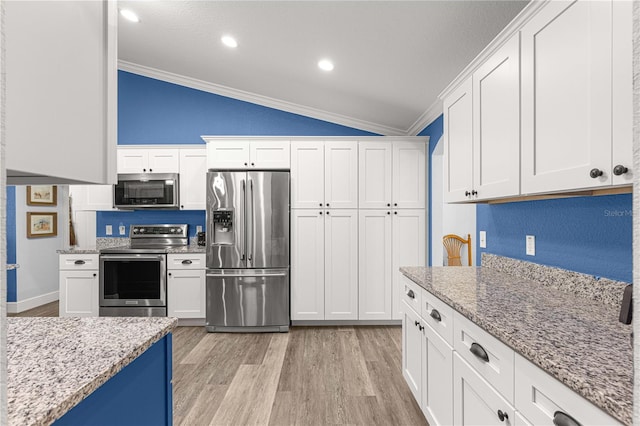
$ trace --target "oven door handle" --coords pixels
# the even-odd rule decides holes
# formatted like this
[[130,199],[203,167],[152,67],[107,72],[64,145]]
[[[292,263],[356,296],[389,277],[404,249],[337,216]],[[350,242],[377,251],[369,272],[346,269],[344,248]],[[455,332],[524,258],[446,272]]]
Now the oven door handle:
[[132,253],[128,254],[104,254],[100,255],[100,259],[109,261],[114,260],[131,260],[136,261],[143,260],[141,261],[152,260],[157,260],[164,261],[166,258],[166,254],[136,253]]

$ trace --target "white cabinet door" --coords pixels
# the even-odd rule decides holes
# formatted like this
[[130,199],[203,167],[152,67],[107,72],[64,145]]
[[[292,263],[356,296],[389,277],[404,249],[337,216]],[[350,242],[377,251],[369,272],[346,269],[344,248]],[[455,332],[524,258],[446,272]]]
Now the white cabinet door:
[[392,318],[392,264],[391,260],[392,246],[392,237],[391,210],[359,210],[359,319],[364,320],[372,319],[381,320],[388,320]]
[[311,208],[316,209],[324,207],[324,143],[320,141],[291,141],[291,188],[292,208]]
[[473,190],[477,192],[475,199],[487,199],[519,195],[520,185],[520,76],[519,38],[517,33],[484,63],[473,75]]
[[207,155],[206,150],[203,146],[202,148],[186,149],[180,149],[180,158],[179,162],[180,170],[179,174],[180,186],[180,205],[182,210],[204,210],[206,205],[206,176],[207,170],[206,165]]
[[387,208],[391,206],[392,198],[392,145],[387,142],[359,142],[359,207],[368,209],[383,208]]
[[109,210],[113,210],[113,185],[69,185],[69,193],[72,200],[72,207],[73,211],[88,211]]
[[430,425],[453,425],[453,349],[430,327],[423,323],[424,328],[425,344],[423,348],[422,395],[421,406]]
[[147,150],[143,149],[129,149],[119,148],[117,152],[117,169],[118,173],[144,173],[149,171],[148,158]]
[[263,141],[250,141],[250,153],[249,155],[251,168],[262,169],[290,169],[290,142],[276,140],[270,141],[267,140]]
[[147,150],[149,172],[156,173],[179,173],[179,149],[169,149],[153,148]]
[[403,266],[426,266],[426,229],[425,210],[394,210],[392,217],[392,255],[393,293],[392,297],[393,305],[393,319],[402,319],[402,305],[400,301],[402,297],[403,285],[402,274],[398,269]]
[[324,198],[327,207],[351,209],[358,207],[358,146],[356,142],[336,141],[325,142],[324,149],[324,154],[325,158],[324,165],[325,169],[324,178]]
[[324,319],[331,320],[358,320],[358,210],[339,210],[333,209],[325,211],[325,265],[324,284],[325,312]]
[[443,100],[444,124],[444,177],[445,181],[444,196],[446,202],[466,201],[471,199],[471,195],[473,183],[473,136],[472,79],[470,78]]
[[[477,373],[456,353],[454,353],[453,367],[454,399],[454,414],[453,425],[497,425],[504,424],[508,426],[514,418],[514,408],[510,405]],[[500,421],[499,412],[503,415],[504,420]]]
[[97,317],[99,313],[99,289],[98,270],[61,270],[59,274],[59,316],[64,317]]
[[[579,0],[572,2],[550,2],[522,28],[522,193],[526,194],[611,185],[612,93],[612,1]],[[590,177],[593,170],[595,178]]]
[[177,270],[168,270],[167,291],[167,316],[181,318],[206,318],[205,291],[206,275],[204,269],[179,269]]
[[404,308],[402,331],[402,373],[416,401],[420,402],[422,399],[422,370],[424,366],[422,355],[425,343],[424,334],[424,326],[421,322],[421,318],[406,304]]
[[246,169],[249,165],[249,149],[250,141],[233,140],[227,141],[213,139],[213,140],[204,139],[207,143],[207,168],[226,169]]
[[324,300],[324,215],[322,211],[316,210],[292,210],[291,217],[291,314],[292,320],[323,320],[325,315]]
[[421,208],[425,208],[426,188],[426,157],[425,153],[426,147],[425,143],[419,142],[393,142],[392,183],[392,207],[397,208],[417,209]]

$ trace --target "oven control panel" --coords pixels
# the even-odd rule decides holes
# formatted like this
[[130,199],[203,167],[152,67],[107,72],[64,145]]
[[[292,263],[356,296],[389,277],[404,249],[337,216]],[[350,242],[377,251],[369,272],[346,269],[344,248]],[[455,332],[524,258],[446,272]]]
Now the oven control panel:
[[184,224],[175,225],[173,224],[169,224],[165,225],[132,225],[130,228],[130,238],[144,238],[175,237],[183,238],[187,237],[187,231],[188,225]]

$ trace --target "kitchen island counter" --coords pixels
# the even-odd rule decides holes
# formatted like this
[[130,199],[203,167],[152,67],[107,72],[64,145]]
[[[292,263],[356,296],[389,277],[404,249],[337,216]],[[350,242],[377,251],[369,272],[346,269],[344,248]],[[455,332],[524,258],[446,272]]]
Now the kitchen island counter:
[[[617,321],[620,307],[612,303],[606,304],[601,300],[594,300],[535,281],[484,267],[405,267],[400,270],[405,276],[507,345],[527,359],[612,416],[625,424],[631,424],[633,407],[633,352],[630,335],[632,328]],[[620,287],[613,288],[620,293]]]
[[7,412],[9,425],[47,425],[58,419],[103,385],[176,327],[178,321],[174,318],[132,318],[120,317],[78,318],[13,318],[7,318]]

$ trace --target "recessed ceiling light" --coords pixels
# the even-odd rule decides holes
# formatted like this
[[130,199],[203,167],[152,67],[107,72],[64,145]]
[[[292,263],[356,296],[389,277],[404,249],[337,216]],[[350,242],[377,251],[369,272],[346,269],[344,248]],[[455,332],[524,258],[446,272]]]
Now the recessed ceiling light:
[[226,35],[221,38],[222,43],[231,48],[236,48],[238,45],[237,41],[232,36]]
[[326,71],[331,71],[334,69],[334,65],[331,61],[327,59],[323,59],[318,62],[318,67],[323,70]]
[[120,14],[126,19],[132,22],[138,23],[140,20],[138,16],[132,11],[128,9],[120,9]]

